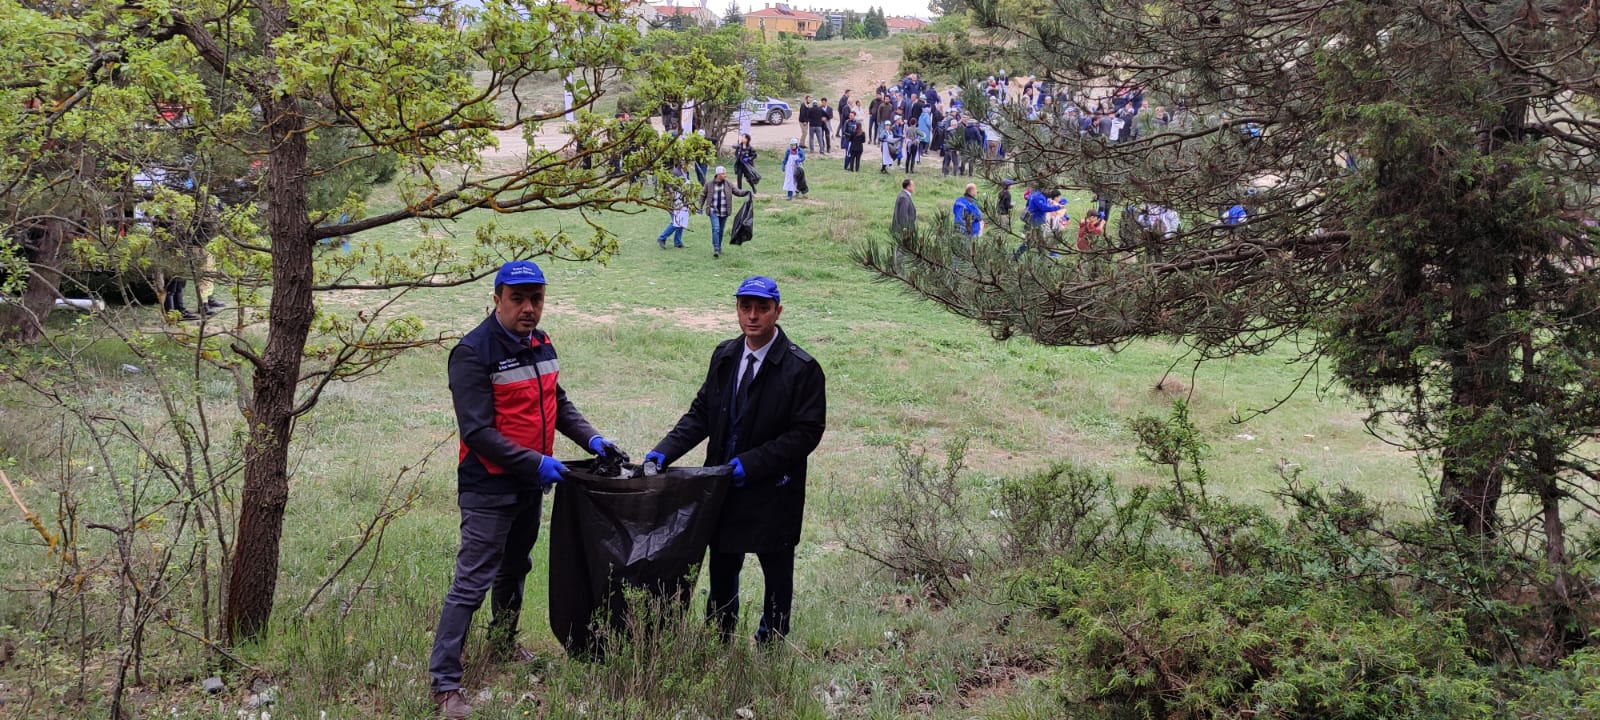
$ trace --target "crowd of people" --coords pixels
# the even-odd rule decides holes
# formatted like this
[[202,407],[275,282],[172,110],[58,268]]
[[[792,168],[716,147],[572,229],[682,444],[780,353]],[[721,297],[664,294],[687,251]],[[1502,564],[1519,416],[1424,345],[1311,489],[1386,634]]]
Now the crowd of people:
[[[941,177],[1003,176],[1010,165],[1006,144],[997,127],[1019,121],[1045,123],[1058,131],[1113,144],[1133,142],[1166,126],[1190,122],[1189,114],[1147,105],[1143,87],[1129,83],[1104,93],[1072,92],[1066,86],[1028,76],[1015,79],[1002,72],[979,83],[984,103],[963,103],[960,88],[941,88],[912,72],[897,82],[881,82],[866,103],[849,88],[833,104],[825,97],[804,96],[796,114],[801,132],[789,141],[778,158],[784,195],[791,200],[806,194],[805,159],[840,151],[845,172],[858,172],[873,145],[881,174],[930,172],[935,155]],[[1156,259],[1162,255],[1159,246],[1181,232],[1181,217],[1169,207],[1131,199],[1094,196],[1082,211],[1070,210],[1059,188],[1026,181],[1019,186],[1022,228],[1016,258],[1031,248],[1051,253],[1137,248]],[[992,186],[992,202],[981,198],[978,182],[968,183],[949,207],[956,226],[966,235],[978,236],[997,227],[1010,234],[1016,208],[1011,180]],[[733,150],[735,196],[748,184],[752,192],[761,179],[750,135],[742,132]],[[728,194],[702,194],[700,209],[711,217],[713,257],[720,257]],[[679,194],[658,243],[680,248],[689,208]],[[915,227],[904,206],[911,203],[915,183],[903,183],[892,222],[897,233]],[[1248,221],[1247,198],[1218,212],[1219,223],[1230,227]],[[1245,142],[1260,142],[1262,129],[1245,124],[1238,128]],[[1114,205],[1120,205],[1118,238],[1107,238]],[[972,106],[984,108],[983,115],[970,111]],[[719,169],[715,182],[726,183]]]
[[[930,152],[939,154],[942,175],[967,176],[987,165],[989,177],[1004,173],[1008,150],[996,125],[1012,122],[1043,123],[1058,132],[1115,144],[1134,142],[1151,132],[1194,121],[1182,107],[1176,115],[1165,107],[1146,105],[1144,88],[1129,82],[1106,93],[1072,92],[1065,86],[1031,77],[1011,78],[1003,71],[978,83],[987,111],[982,117],[967,112],[956,89],[947,97],[912,73],[896,84],[882,83],[867,111],[867,140],[879,144],[881,174],[899,170],[910,176]],[[1074,250],[1084,253],[1114,249],[1137,250],[1153,261],[1163,260],[1163,250],[1182,230],[1182,219],[1174,209],[1152,202],[1094,196],[1076,220],[1060,190],[1035,182],[1022,186],[1022,241],[1012,257],[1019,259],[1031,248],[1056,256]],[[989,227],[1011,228],[1013,180],[996,184],[992,207],[995,223],[986,222],[976,183],[967,184],[950,208],[954,225],[963,235],[979,236]],[[912,186],[903,184],[891,221],[892,233],[899,235],[915,231]],[[1248,222],[1251,190],[1239,202],[1218,210],[1218,225],[1231,228]],[[1243,143],[1261,143],[1264,131],[1258,124],[1240,123],[1235,127]],[[1107,238],[1110,215],[1120,203],[1120,231],[1116,239]],[[1215,119],[1225,125],[1230,119],[1224,114]],[[847,170],[860,169],[847,158]]]

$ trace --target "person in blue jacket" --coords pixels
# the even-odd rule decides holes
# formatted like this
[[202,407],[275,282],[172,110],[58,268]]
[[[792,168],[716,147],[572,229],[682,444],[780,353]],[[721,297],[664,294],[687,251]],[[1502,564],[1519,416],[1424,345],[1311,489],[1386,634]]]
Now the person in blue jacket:
[[1014,253],[1013,259],[1019,259],[1031,243],[1037,244],[1042,241],[1044,228],[1050,214],[1062,210],[1065,204],[1057,202],[1061,196],[1059,190],[1054,189],[1047,191],[1035,189],[1028,197],[1025,209],[1026,215],[1026,238]]
[[1224,214],[1223,219],[1224,224],[1229,226],[1238,225],[1244,222],[1248,218],[1248,213],[1242,204],[1235,204],[1227,209]]
[[964,194],[955,200],[953,208],[953,218],[957,227],[964,235],[976,237],[981,234],[983,227],[982,212],[976,200],[977,185],[973,183],[968,183],[965,188]]

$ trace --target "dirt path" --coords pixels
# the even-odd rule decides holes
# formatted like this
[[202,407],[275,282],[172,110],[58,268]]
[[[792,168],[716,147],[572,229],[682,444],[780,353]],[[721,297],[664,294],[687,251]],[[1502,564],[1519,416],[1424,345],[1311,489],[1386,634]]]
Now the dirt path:
[[[898,67],[898,51],[873,53],[863,50],[858,52],[847,72],[832,74],[829,78],[814,78],[816,88],[811,94],[815,97],[828,97],[831,105],[845,89],[853,89],[853,97],[861,99],[864,109],[878,83],[895,80]],[[784,147],[790,138],[799,138],[801,126],[792,118],[779,125],[753,125],[751,129],[752,143],[757,148],[773,149]],[[500,147],[484,151],[485,160],[517,160],[526,155],[528,148],[519,130],[495,133]],[[551,123],[542,128],[534,140],[537,146],[544,149],[560,147],[568,141],[564,123]],[[797,111],[800,97],[786,98]],[[652,126],[661,129],[659,118],[652,119]],[[734,139],[730,137],[724,144],[730,147]]]

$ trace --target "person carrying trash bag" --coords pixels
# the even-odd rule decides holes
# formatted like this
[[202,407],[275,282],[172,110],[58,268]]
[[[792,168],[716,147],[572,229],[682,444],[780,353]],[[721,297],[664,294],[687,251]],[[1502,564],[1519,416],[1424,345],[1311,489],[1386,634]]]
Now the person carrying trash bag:
[[731,486],[719,512],[708,563],[710,587],[706,618],[730,641],[736,631],[740,610],[739,577],[746,553],[755,553],[761,565],[765,588],[756,640],[763,643],[780,641],[790,631],[795,553],[800,537],[806,490],[807,458],[821,440],[826,424],[825,375],[819,363],[790,339],[777,324],[783,309],[777,282],[766,276],[747,277],[736,290],[736,313],[742,336],[722,342],[713,353],[707,374],[688,411],[644,459],[665,467],[708,438],[705,466],[731,465]]
[[[557,488],[550,526],[549,608],[551,630],[570,655],[579,660],[604,660],[607,636],[626,638],[640,620],[660,620],[686,607],[716,526],[719,512],[731,480],[732,466],[676,467],[658,472],[655,466],[583,461],[569,464],[568,479]],[[642,591],[647,607],[630,606],[630,589]]]
[[460,544],[452,582],[443,602],[428,663],[433,700],[443,718],[466,718],[473,711],[462,695],[462,650],[472,618],[487,593],[491,599],[490,652],[499,660],[527,661],[535,658],[515,643],[526,577],[532,567],[530,552],[537,538],[543,492],[563,479],[568,469],[551,455],[556,431],[599,456],[626,460],[626,456],[587,422],[559,385],[559,363],[549,336],[539,329],[547,283],[541,269],[530,260],[504,263],[494,278],[493,311],[451,351],[448,362],[449,385],[459,429],[458,502],[461,511]]
[[736,186],[741,189],[747,180],[753,191],[761,180],[761,174],[755,169],[755,164],[757,155],[751,144],[751,137],[748,133],[744,133],[735,147],[735,162]]
[[736,196],[741,197],[751,196],[755,191],[738,189],[726,180],[726,167],[717,166],[712,181],[704,185],[699,204],[710,220],[713,257],[719,259],[726,220],[733,211],[732,198]]
[[733,229],[731,233],[730,243],[734,245],[741,245],[753,240],[753,198],[746,198],[733,220]]

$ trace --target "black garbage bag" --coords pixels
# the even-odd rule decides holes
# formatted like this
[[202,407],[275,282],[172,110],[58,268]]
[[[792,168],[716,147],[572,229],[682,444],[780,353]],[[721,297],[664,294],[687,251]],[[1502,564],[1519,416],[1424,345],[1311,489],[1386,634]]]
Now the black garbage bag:
[[761,176],[752,162],[740,160],[739,165],[742,169],[747,180],[751,183],[752,187],[758,185],[761,180]]
[[730,242],[734,245],[740,245],[753,239],[753,197],[747,197],[734,219]]
[[582,659],[601,657],[600,636],[602,624],[623,633],[630,615],[624,588],[641,588],[650,598],[686,607],[715,529],[721,506],[731,480],[731,466],[699,467],[674,467],[654,475],[638,477],[639,467],[623,463],[619,474],[598,474],[590,461],[567,462],[568,478],[558,485],[550,527],[549,598],[551,630],[569,654]]
[[805,195],[809,190],[803,165],[796,164],[794,172],[796,191]]

